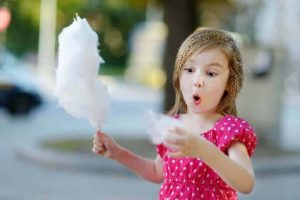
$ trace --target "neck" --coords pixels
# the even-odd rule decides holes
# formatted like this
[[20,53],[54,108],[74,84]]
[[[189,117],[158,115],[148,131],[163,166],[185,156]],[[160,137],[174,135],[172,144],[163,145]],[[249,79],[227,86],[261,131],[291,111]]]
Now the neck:
[[215,121],[219,119],[219,118],[223,116],[222,115],[218,113],[216,109],[213,109],[208,111],[197,113],[196,113],[193,111],[188,109],[186,114],[190,117],[192,118],[190,119],[194,119],[198,121],[199,121],[199,120],[204,122]]
[[192,120],[195,121],[193,120],[200,122],[198,121],[205,123],[210,122],[214,122],[218,120],[221,116],[220,114],[216,113],[209,113],[203,114],[191,113],[187,113],[187,114],[191,121]]
[[223,116],[217,113],[207,114],[208,113],[204,114],[188,113],[182,116],[181,120],[184,126],[188,128],[191,131],[197,133],[201,132],[201,133],[205,132],[213,127],[214,123],[222,117]]

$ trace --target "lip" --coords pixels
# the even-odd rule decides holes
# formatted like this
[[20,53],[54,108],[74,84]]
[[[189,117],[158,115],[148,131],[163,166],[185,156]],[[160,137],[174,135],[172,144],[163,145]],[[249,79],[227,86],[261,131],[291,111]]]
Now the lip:
[[195,93],[192,97],[192,98],[194,105],[198,106],[199,105],[201,104],[201,99],[200,95],[196,94]]

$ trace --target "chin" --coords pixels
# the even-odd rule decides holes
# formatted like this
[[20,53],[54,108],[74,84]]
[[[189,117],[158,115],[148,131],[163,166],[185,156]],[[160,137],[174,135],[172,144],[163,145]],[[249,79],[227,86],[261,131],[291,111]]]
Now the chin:
[[191,112],[189,113],[196,114],[204,114],[211,113],[215,112],[216,109],[205,109],[198,107],[193,106],[189,108],[191,109],[190,110]]
[[192,110],[191,108],[191,113],[194,114],[202,114],[203,112],[201,109],[197,108],[193,108]]

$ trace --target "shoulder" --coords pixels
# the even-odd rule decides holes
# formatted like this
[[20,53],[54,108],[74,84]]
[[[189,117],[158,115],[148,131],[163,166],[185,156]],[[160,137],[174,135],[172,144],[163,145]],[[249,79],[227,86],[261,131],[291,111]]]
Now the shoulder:
[[233,143],[237,141],[243,143],[247,148],[249,155],[252,155],[257,143],[257,138],[254,130],[250,123],[243,119],[244,118],[237,117],[230,115],[226,115],[228,116],[225,116],[217,122],[215,129],[217,131],[218,137],[218,144],[219,148],[225,152],[228,150],[228,149]]
[[250,130],[254,130],[250,123],[242,118],[231,115],[227,115],[223,117],[218,121],[217,122],[215,126],[216,128],[216,130],[225,131],[236,131],[241,129]]

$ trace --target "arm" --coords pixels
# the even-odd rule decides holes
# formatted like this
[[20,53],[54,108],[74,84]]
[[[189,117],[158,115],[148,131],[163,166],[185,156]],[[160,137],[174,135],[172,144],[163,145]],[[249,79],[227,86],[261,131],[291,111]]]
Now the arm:
[[131,152],[126,149],[123,149],[120,153],[120,154],[115,160],[137,174],[138,175],[149,181],[156,183],[161,183],[163,180],[163,167],[162,160],[158,155],[155,160],[146,159]]
[[228,151],[228,156],[218,149],[215,145],[198,135],[190,133],[183,129],[179,128],[176,128],[172,130],[176,135],[176,133],[181,136],[181,139],[173,140],[174,141],[167,140],[165,145],[178,150],[175,152],[169,153],[170,156],[178,157],[185,156],[197,157],[202,159],[205,163],[218,173],[219,176],[232,187],[238,191],[242,193],[250,193],[253,188],[255,180],[254,173],[251,161],[249,157],[245,146],[241,143],[237,142],[231,145]]
[[[199,156],[202,156],[203,161],[218,173],[220,177],[232,187],[238,191],[245,194],[250,193],[254,187],[255,179],[254,173],[251,161],[248,155],[246,148],[242,143],[236,142],[230,147],[228,152],[228,156],[219,150],[216,146],[211,143],[207,141],[207,144],[203,145],[203,149],[199,149],[198,151]],[[205,148],[205,152],[200,153]]]
[[121,146],[112,138],[101,132],[97,132],[94,137],[94,145],[92,151],[96,154],[112,159],[118,162],[126,167],[138,175],[149,181],[156,183],[161,183],[163,180],[163,165],[162,160],[159,156],[154,160],[144,158],[133,153]]

